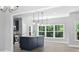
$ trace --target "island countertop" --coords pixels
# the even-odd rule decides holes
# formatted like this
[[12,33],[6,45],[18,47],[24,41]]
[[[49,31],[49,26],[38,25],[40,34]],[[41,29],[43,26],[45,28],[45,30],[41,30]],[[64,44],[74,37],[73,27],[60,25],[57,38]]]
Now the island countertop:
[[43,36],[20,36],[23,37],[45,37]]

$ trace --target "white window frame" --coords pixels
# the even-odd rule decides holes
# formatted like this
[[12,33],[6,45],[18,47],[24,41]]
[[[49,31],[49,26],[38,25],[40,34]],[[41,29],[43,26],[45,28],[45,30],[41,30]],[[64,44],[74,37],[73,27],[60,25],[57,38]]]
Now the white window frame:
[[[65,37],[65,25],[63,24],[41,24],[37,26],[37,36],[41,36],[39,34],[39,26],[45,26],[45,38],[51,38],[60,39],[64,39]],[[64,29],[63,32],[63,37],[55,37],[55,31],[56,33],[55,29],[55,25],[63,25]],[[46,26],[48,26],[49,25],[53,25],[54,29],[53,27],[53,37],[48,37],[46,36],[46,32],[49,32],[47,31],[46,30]],[[51,30],[50,32],[52,32]]]
[[[53,35],[53,37],[47,37],[46,35],[48,34],[46,32],[53,32],[53,34],[54,34],[54,26],[53,24],[46,24],[45,27],[45,33],[46,33],[45,38],[54,38],[54,36],[55,35]],[[46,31],[46,26],[51,26],[49,25],[53,25],[53,31]]]
[[[63,24],[54,24],[54,38],[59,39],[64,39],[65,37],[65,25]],[[57,32],[59,31],[55,31],[55,25],[63,25],[63,30],[64,28],[63,33],[63,37],[55,37],[55,32]],[[58,32],[62,32],[63,31],[61,31]]]
[[75,41],[79,41],[77,38],[77,34],[78,30],[77,32],[77,26],[76,26],[79,22],[76,22],[74,27],[75,29]]
[[[46,31],[46,27],[45,27],[45,31],[39,31],[39,26],[44,26],[46,25],[40,24],[42,25],[37,25],[37,36],[41,36],[39,34],[39,32],[44,32]],[[45,32],[45,37],[46,37],[46,33]]]

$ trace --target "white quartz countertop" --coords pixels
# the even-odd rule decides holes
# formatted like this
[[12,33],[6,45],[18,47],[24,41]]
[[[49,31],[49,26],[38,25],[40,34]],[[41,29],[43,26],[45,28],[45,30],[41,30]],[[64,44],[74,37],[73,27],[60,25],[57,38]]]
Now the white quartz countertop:
[[23,37],[44,37],[42,36],[20,36]]

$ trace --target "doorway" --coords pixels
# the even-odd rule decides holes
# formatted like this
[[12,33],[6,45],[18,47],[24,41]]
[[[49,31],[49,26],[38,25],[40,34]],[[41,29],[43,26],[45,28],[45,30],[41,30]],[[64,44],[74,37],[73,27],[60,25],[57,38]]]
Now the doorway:
[[13,46],[14,50],[13,50],[15,53],[16,45],[17,44],[19,44],[20,38],[22,35],[22,18],[18,17],[15,17],[14,15],[13,20]]

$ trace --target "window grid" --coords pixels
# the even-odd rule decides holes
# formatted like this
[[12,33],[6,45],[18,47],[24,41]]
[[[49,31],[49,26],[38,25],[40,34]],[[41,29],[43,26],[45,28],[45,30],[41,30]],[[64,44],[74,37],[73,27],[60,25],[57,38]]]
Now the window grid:
[[[39,35],[40,31],[42,33],[44,32],[44,37],[45,35],[45,31],[41,31],[39,29],[40,26],[38,26],[38,35],[40,36],[42,35]],[[46,27],[44,25],[40,25],[42,26]]]
[[46,28],[46,37],[53,37],[53,35],[52,36],[47,36],[47,33],[52,33],[53,34],[54,32],[54,26],[52,24],[53,29],[51,31],[47,31],[47,26],[50,27],[52,26],[50,25],[45,26]]
[[[52,24],[53,26],[53,31],[48,31],[46,30],[46,26],[51,26],[49,25],[39,25],[41,26],[45,26],[45,31],[38,31],[40,30],[37,31],[39,36],[39,32],[45,32],[45,37],[47,37],[46,34],[47,36],[47,32],[53,32],[53,37],[49,37],[52,38],[64,38],[65,35],[64,34],[65,29],[64,28],[65,28],[64,25],[65,24]],[[63,25],[63,30],[64,31],[55,31],[55,25]],[[56,33],[54,32],[63,32],[63,37],[55,37],[55,35]],[[39,29],[39,26],[38,27]]]
[[[60,31],[53,30],[56,32],[53,33],[56,33],[53,35],[57,35],[56,34],[57,33],[61,32],[60,33],[62,32],[62,37],[58,37],[54,36],[56,38],[64,38],[64,31],[65,31],[64,27],[65,29],[64,24],[55,24],[54,27],[57,25],[58,26],[59,26],[63,25],[63,29],[64,30]],[[56,28],[54,28],[54,29],[55,29]]]

